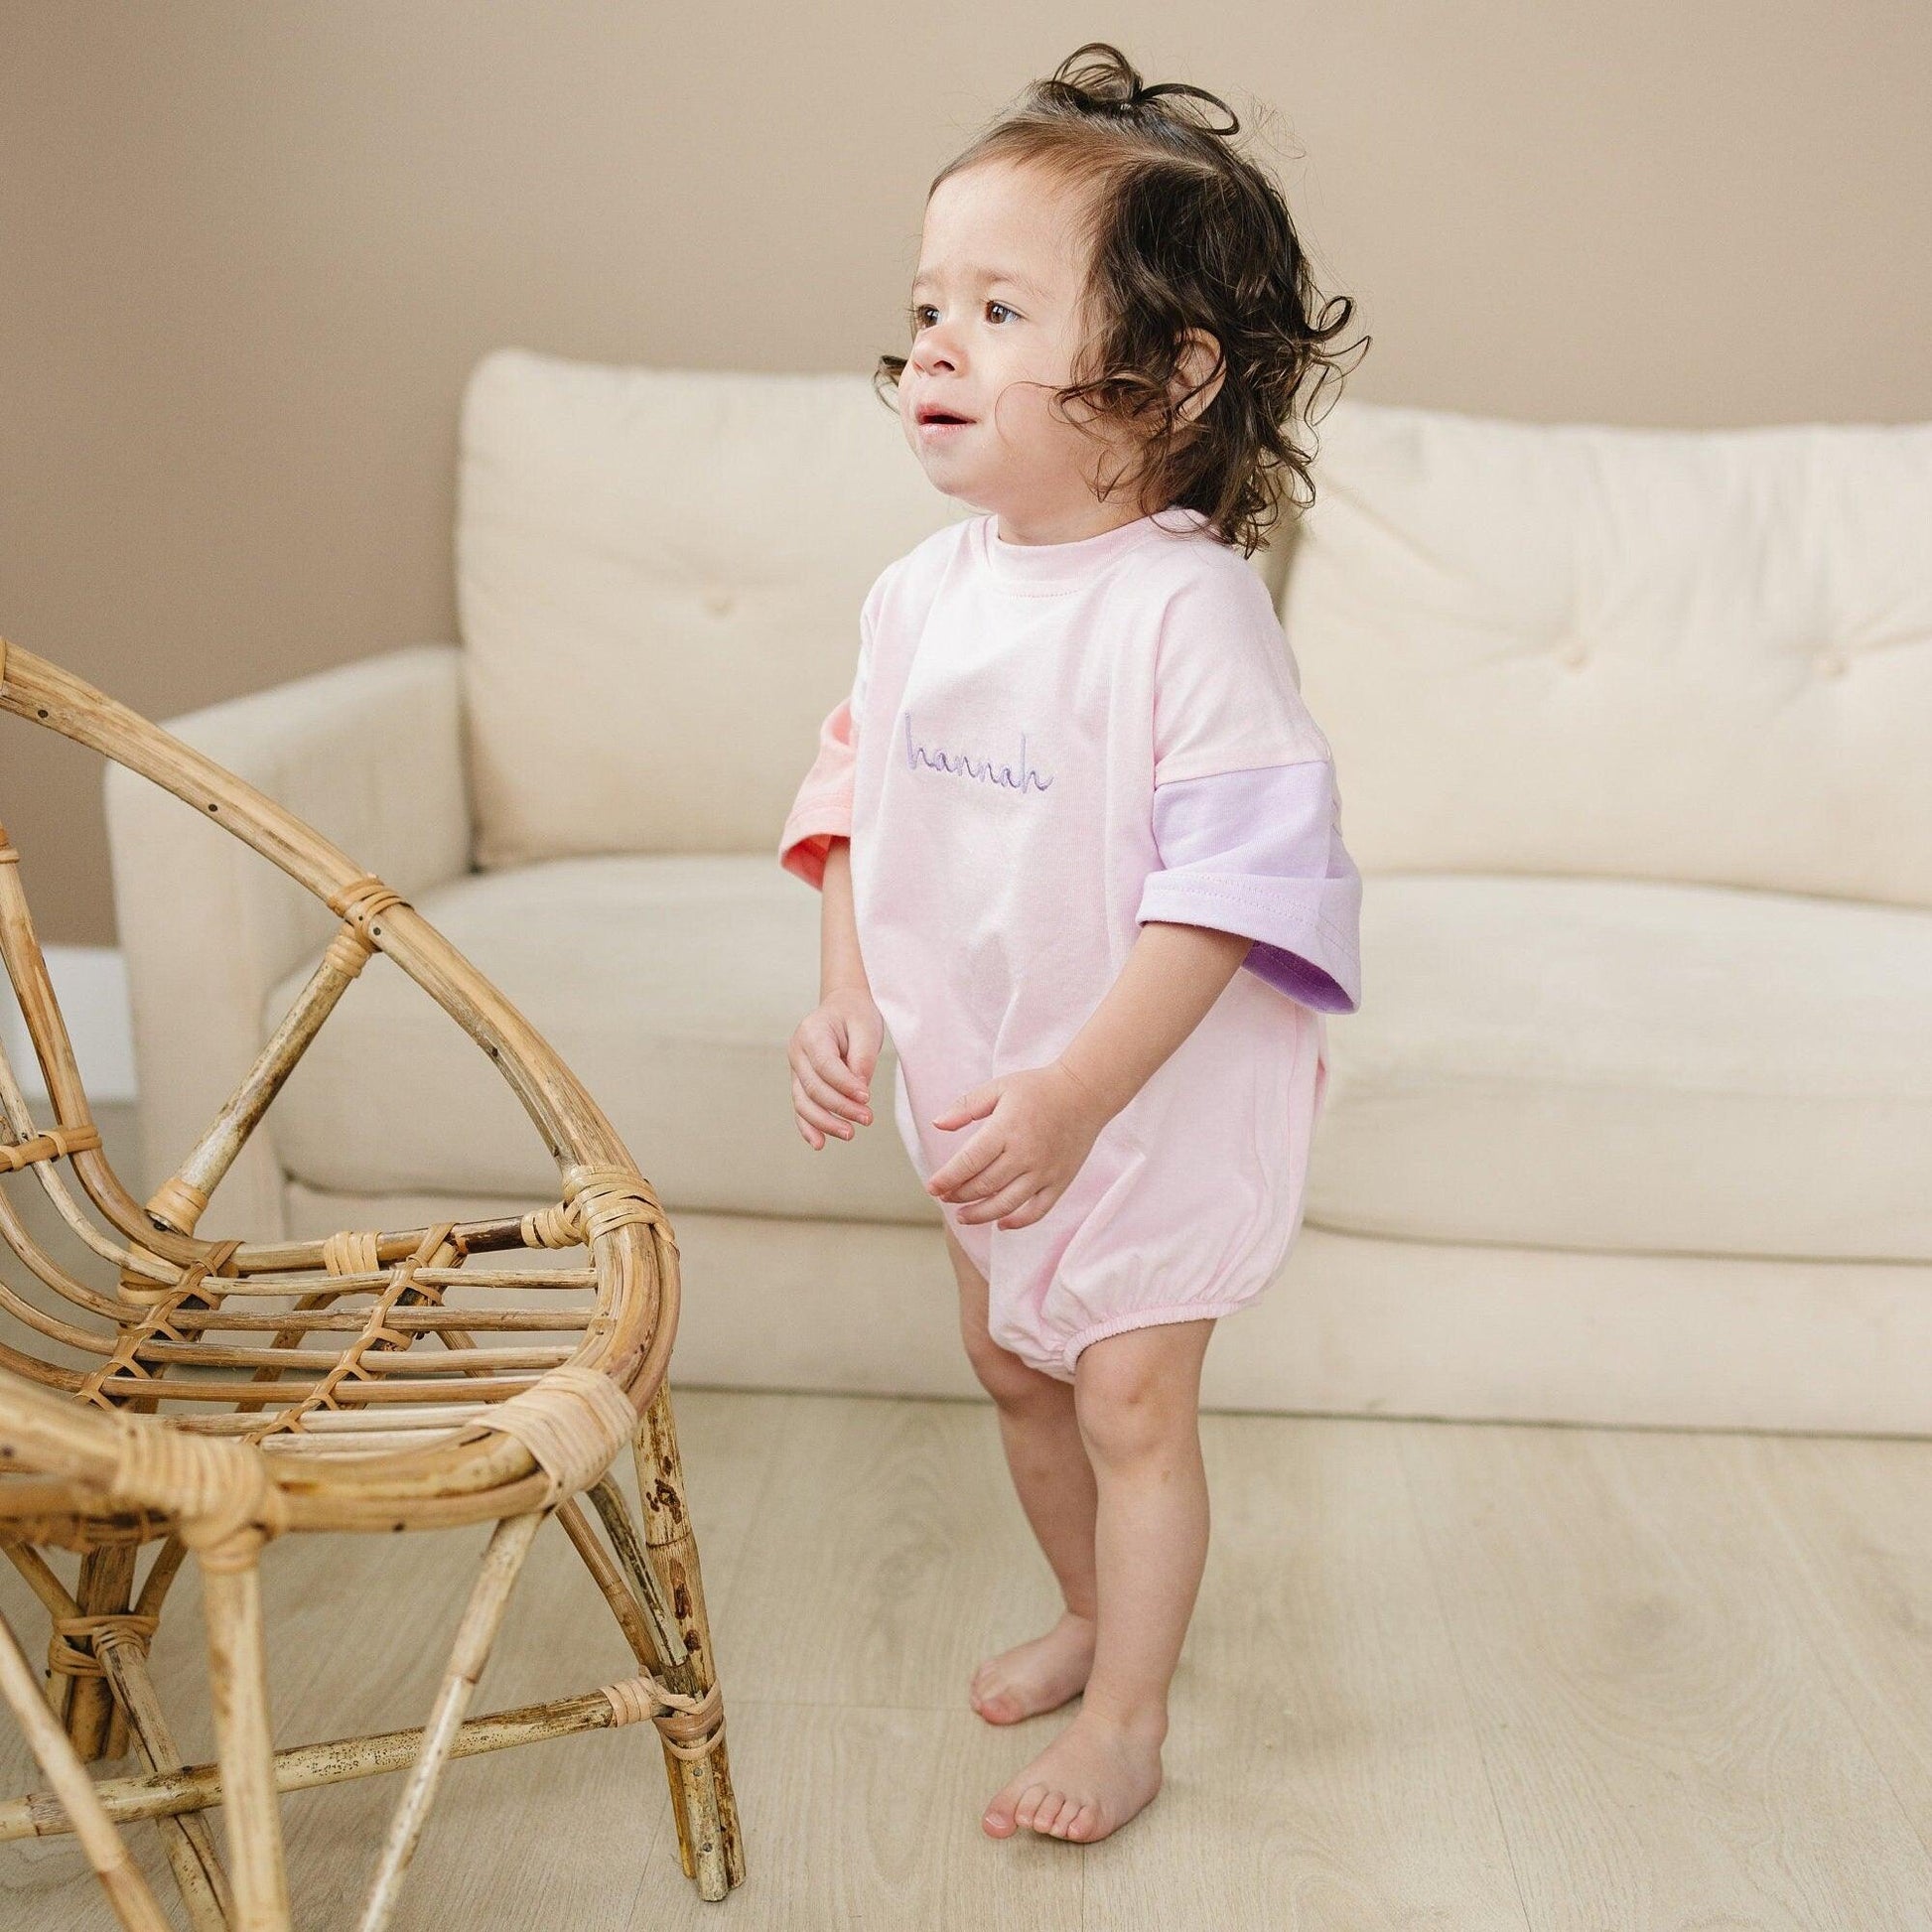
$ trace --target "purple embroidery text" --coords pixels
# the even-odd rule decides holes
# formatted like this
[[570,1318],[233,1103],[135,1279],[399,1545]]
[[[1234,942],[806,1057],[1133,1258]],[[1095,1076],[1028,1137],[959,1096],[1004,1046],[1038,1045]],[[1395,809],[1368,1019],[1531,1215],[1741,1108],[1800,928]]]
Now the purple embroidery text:
[[1018,772],[1012,762],[996,764],[990,758],[977,760],[964,754],[948,754],[942,750],[929,750],[913,740],[909,711],[904,714],[906,759],[908,768],[915,770],[923,763],[956,775],[966,775],[1025,793],[1030,785],[1043,790],[1053,782],[1052,776],[1042,776],[1027,762],[1026,748],[1027,734],[1021,733]]

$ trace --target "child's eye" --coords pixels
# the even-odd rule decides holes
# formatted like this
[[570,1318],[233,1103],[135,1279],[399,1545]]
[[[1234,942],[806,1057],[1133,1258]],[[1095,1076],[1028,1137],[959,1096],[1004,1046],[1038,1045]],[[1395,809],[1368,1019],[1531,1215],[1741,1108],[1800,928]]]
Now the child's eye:
[[[937,314],[932,305],[912,305],[908,311],[908,323],[914,335],[929,325],[922,320],[928,314]],[[1018,312],[1004,304],[990,300],[987,305],[988,310],[998,310],[1005,314],[1017,316]]]

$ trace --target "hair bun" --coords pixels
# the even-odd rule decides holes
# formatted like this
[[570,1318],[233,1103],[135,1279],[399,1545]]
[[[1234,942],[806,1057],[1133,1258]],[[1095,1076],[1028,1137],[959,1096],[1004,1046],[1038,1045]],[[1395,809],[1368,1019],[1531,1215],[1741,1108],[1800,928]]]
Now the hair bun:
[[[1051,79],[1073,105],[1096,115],[1129,116],[1137,113],[1162,97],[1193,97],[1227,116],[1225,127],[1196,121],[1207,132],[1228,137],[1240,131],[1239,119],[1225,101],[1201,88],[1182,82],[1146,83],[1121,51],[1110,43],[1094,42],[1083,45],[1061,63]],[[1083,67],[1083,57],[1096,54],[1100,59]]]

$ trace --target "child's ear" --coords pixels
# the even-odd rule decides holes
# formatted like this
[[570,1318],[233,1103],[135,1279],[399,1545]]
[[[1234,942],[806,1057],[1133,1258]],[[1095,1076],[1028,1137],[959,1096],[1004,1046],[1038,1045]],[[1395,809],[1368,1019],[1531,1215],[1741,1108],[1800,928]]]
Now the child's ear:
[[[1210,404],[1224,380],[1225,372],[1219,344],[1211,334],[1198,329],[1188,329],[1181,347],[1173,392],[1176,406],[1183,420],[1192,421]],[[1188,396],[1198,383],[1203,385],[1197,394]]]

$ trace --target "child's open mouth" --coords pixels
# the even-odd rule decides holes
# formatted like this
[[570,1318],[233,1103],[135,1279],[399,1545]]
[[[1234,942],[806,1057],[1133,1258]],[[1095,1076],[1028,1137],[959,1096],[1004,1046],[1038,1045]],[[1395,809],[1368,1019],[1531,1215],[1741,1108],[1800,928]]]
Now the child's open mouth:
[[972,420],[946,410],[922,407],[917,414],[918,427],[922,433],[937,433],[969,426]]

